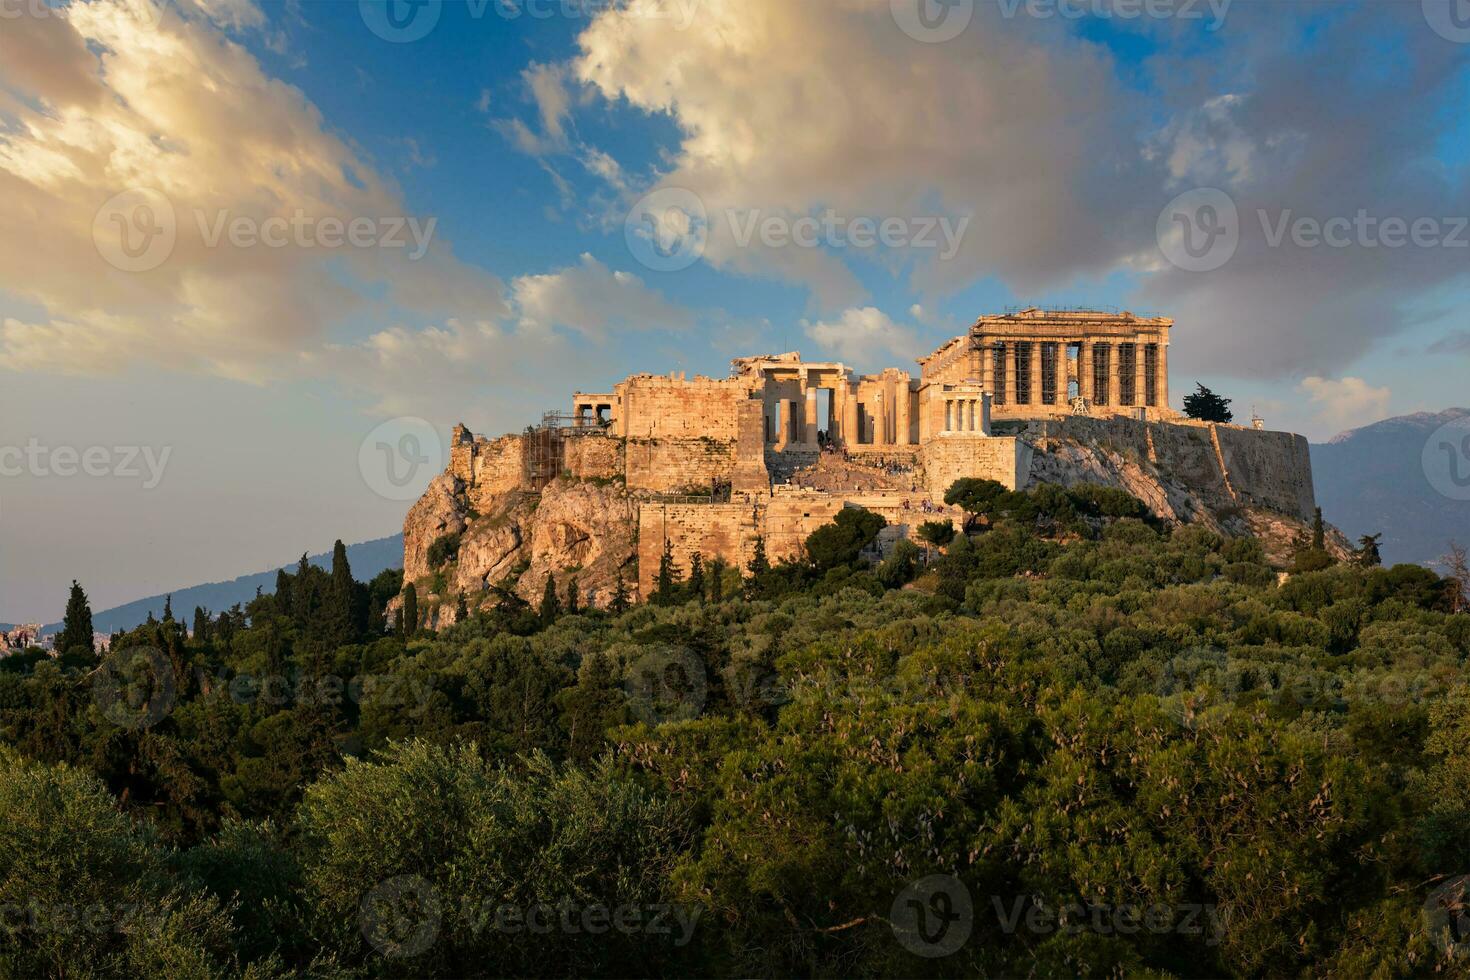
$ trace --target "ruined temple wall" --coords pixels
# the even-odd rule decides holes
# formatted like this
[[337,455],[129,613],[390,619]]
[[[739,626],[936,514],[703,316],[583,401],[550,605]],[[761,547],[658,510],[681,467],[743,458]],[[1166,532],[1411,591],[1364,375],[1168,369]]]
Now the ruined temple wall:
[[926,441],[921,453],[927,489],[936,500],[941,499],[948,488],[955,480],[966,477],[993,479],[1012,490],[1025,488],[1029,469],[1030,447],[1018,437],[987,437],[947,435]]

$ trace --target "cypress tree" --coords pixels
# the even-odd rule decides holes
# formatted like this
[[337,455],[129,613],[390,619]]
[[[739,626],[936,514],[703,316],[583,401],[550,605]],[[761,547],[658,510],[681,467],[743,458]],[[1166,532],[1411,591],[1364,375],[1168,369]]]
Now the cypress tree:
[[195,641],[200,643],[207,642],[209,620],[206,612],[202,607],[196,606],[193,618],[193,633]]
[[312,595],[313,584],[311,580],[311,567],[307,555],[304,551],[298,563],[297,571],[292,582],[292,597],[291,602],[292,614],[298,624],[303,626],[312,615],[315,606]]
[[351,643],[357,639],[353,612],[354,600],[354,583],[343,542],[339,539],[334,543],[330,586],[323,618],[331,641],[339,646]]
[[758,535],[755,540],[752,558],[748,566],[751,577],[758,578],[768,572],[771,566],[767,557],[764,536]]
[[653,599],[656,604],[665,605],[670,604],[674,599],[674,591],[677,584],[676,570],[674,566],[671,541],[666,539],[661,557]]
[[1312,548],[1317,551],[1325,550],[1325,530],[1322,515],[1321,507],[1315,507],[1314,514],[1312,532]]
[[570,581],[567,588],[566,611],[569,615],[577,615],[580,608],[578,580],[574,575]]
[[174,618],[171,605],[171,594],[167,594],[163,611],[163,622],[168,623],[173,622]]
[[609,607],[616,616],[626,612],[629,607],[629,596],[626,583],[620,570],[616,580],[615,591]]
[[710,588],[710,603],[718,604],[723,601],[723,582],[724,574],[728,566],[723,558],[716,558],[711,561],[709,568]]
[[456,610],[455,623],[462,623],[468,620],[469,616],[469,612],[465,595],[462,591],[457,594],[455,612]]
[[690,576],[688,584],[691,597],[702,603],[705,601],[705,571],[701,552],[696,551],[691,555]]
[[93,629],[92,614],[87,596],[77,581],[73,580],[64,616],[62,631],[57,641],[56,648],[59,653],[66,653],[77,647],[83,647],[90,653],[93,649]]
[[416,587],[413,583],[409,583],[405,586],[403,594],[404,600],[401,612],[404,625],[404,632],[405,638],[414,636],[418,632],[419,624],[419,616]]
[[283,568],[278,570],[275,588],[275,596],[278,615],[288,616],[292,615],[292,590],[291,579],[288,573]]
[[538,612],[539,618],[543,627],[552,625],[561,613],[561,604],[556,592],[554,576],[548,575],[541,603]]

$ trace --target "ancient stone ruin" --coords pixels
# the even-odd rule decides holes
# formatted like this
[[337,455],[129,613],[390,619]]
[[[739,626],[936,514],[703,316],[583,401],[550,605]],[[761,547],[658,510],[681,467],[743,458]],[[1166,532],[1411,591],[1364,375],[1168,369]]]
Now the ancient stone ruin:
[[[806,537],[845,507],[864,507],[887,518],[883,547],[930,519],[961,516],[943,504],[944,491],[959,477],[986,477],[1017,490],[1034,480],[1101,483],[1127,488],[1164,519],[1202,521],[1229,533],[1248,533],[1278,518],[1291,525],[1311,516],[1314,502],[1307,442],[1299,435],[1184,419],[1168,407],[1167,357],[1172,320],[1093,311],[1029,309],[980,319],[967,331],[918,361],[918,375],[896,368],[861,376],[839,362],[803,360],[798,352],[736,358],[726,379],[638,373],[603,393],[575,392],[568,413],[549,412],[539,425],[491,441],[455,427],[449,466],[410,513],[405,525],[405,573],[409,580],[472,598],[500,586],[532,599],[549,576],[576,578],[590,600],[606,601],[620,575],[635,593],[648,594],[666,541],[681,566],[696,552],[743,567],[760,537],[772,561],[798,554]],[[457,559],[441,568],[429,568],[429,546],[446,535],[458,535]]]

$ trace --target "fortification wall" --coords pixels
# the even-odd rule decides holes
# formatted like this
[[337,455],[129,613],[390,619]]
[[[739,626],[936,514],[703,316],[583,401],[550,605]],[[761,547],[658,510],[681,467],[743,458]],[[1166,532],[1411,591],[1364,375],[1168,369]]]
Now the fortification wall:
[[1310,520],[1315,504],[1308,443],[1303,436],[1285,432],[1257,430],[1238,426],[1179,419],[1172,422],[1142,422],[1122,417],[1099,419],[1074,416],[1030,422],[1025,433],[1038,450],[1048,451],[1052,440],[1095,445],[1141,463],[1147,463],[1212,506],[1258,506]]
[[455,428],[450,450],[449,472],[455,479],[462,482],[470,505],[483,514],[492,511],[508,493],[529,488],[526,477],[525,436],[517,434],[503,436],[493,440],[477,438],[460,426]]
[[629,438],[625,444],[626,484],[630,490],[642,490],[655,493],[675,493],[694,488],[706,489],[718,482],[733,482],[738,462],[737,441],[700,437],[674,438],[665,437],[655,440]]
[[620,478],[624,476],[624,443],[620,440],[603,434],[569,436],[562,439],[562,459],[565,473],[575,479],[587,480]]
[[1025,487],[1029,470],[1030,447],[1017,437],[975,437],[947,435],[928,440],[921,452],[927,489],[937,499],[941,499],[948,488],[955,480],[966,477],[994,479],[1012,490]]
[[749,562],[755,539],[759,533],[751,506],[744,504],[684,504],[649,502],[639,505],[637,545],[639,594],[645,598],[651,594],[656,580],[665,540],[669,541],[676,566],[682,575],[687,575],[691,555],[698,550],[706,561],[718,557],[743,569]]

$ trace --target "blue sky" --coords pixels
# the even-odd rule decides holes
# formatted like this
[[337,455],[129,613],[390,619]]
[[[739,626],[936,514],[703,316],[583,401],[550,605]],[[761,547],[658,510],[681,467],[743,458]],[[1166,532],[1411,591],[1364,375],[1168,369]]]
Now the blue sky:
[[[29,464],[0,481],[0,620],[56,617],[75,576],[102,607],[156,591],[268,568],[301,552],[396,531],[408,504],[363,474],[359,450],[378,425],[404,416],[491,433],[519,429],[580,390],[602,390],[635,370],[725,373],[730,356],[797,348],[865,370],[907,366],[980,315],[1027,303],[1149,310],[1178,320],[1170,363],[1176,404],[1197,379],[1234,398],[1239,412],[1318,438],[1392,414],[1462,405],[1470,335],[1465,276],[1470,250],[1453,244],[1455,219],[1467,214],[1466,43],[1436,3],[1154,3],[1161,17],[1126,17],[1111,1],[957,0],[917,20],[918,0],[636,0],[631,6],[526,0],[426,5],[439,19],[423,38],[394,44],[371,30],[382,15],[355,2],[173,1],[154,25],[152,0],[18,6],[0,36],[0,446],[108,450],[104,476],[64,476]],[[197,215],[262,219],[290,213],[435,222],[427,253],[208,243]],[[1237,214],[1231,255],[1205,271],[1180,268],[1167,210],[1195,206],[1201,188],[1224,192]],[[1439,241],[1391,248],[1359,236],[1340,247],[1268,236],[1274,223],[1358,215],[1432,221]],[[626,221],[671,191],[693,195],[705,212],[706,239],[660,225],[665,245],[703,247],[675,272],[649,266],[643,238],[630,249]],[[739,239],[742,222],[771,219],[786,227],[827,213],[848,233],[861,220],[901,222],[899,241],[876,248]],[[178,241],[156,266],[132,270],[98,237],[142,202],[174,216]],[[115,473],[126,447],[169,451],[161,480]],[[953,255],[922,242],[924,228],[946,222],[957,233]]]

